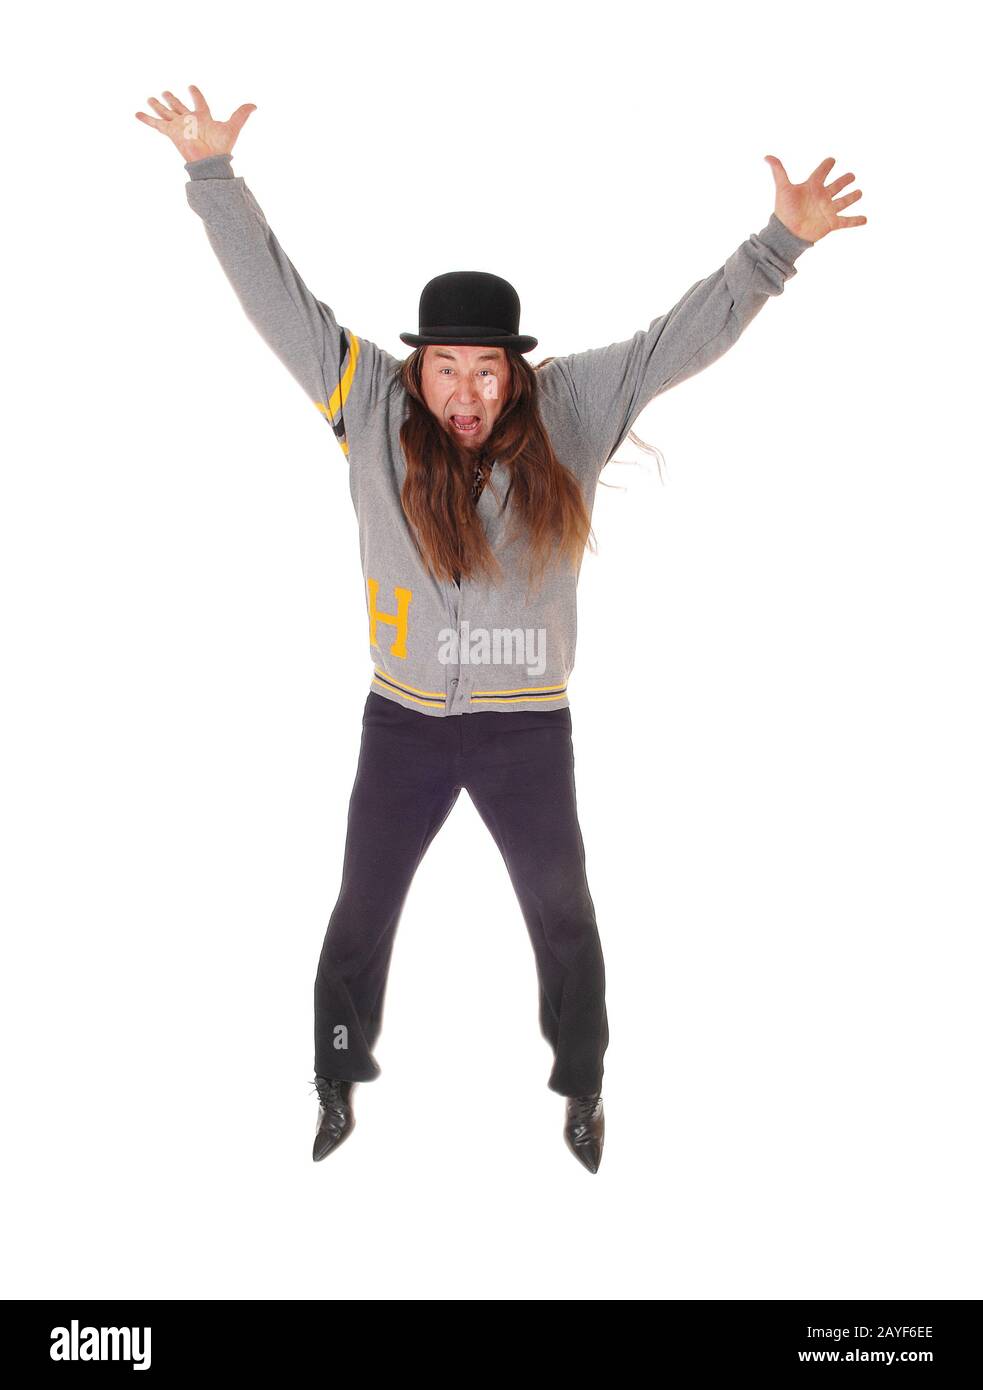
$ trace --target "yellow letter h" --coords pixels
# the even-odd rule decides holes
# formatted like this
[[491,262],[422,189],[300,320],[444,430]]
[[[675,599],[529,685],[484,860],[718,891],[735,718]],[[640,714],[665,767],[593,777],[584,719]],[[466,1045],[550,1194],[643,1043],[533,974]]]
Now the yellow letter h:
[[377,579],[367,578],[370,626],[370,645],[378,647],[377,636],[377,625],[378,621],[395,626],[397,630],[397,636],[390,649],[392,655],[404,659],[407,654],[406,646],[408,623],[408,608],[413,596],[411,590],[397,587],[393,590],[397,604],[397,614],[379,612],[377,605],[379,583]]

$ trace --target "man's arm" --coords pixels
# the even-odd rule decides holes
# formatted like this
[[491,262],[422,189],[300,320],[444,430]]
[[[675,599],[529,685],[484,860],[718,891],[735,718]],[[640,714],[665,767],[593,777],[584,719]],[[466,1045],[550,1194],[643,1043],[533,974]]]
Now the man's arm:
[[387,389],[390,371],[397,359],[338,323],[331,308],[315,298],[285,254],[247,184],[231,170],[231,153],[220,153],[185,162],[187,201],[204,223],[208,239],[248,318],[329,424],[346,458],[361,421],[378,403]]
[[736,341],[771,296],[782,294],[785,282],[797,273],[793,261],[814,243],[792,233],[773,212],[765,228],[749,237],[716,272],[694,284],[672,309],[628,340],[554,359],[546,369],[562,374],[593,450],[599,472],[621,446],[639,415],[656,396],[686,380],[722,356]]

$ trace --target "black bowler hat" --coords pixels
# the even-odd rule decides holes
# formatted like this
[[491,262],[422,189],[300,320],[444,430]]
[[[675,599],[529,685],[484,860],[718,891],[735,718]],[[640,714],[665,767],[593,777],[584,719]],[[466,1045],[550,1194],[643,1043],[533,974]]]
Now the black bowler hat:
[[420,298],[418,334],[400,333],[403,342],[413,346],[433,344],[502,346],[524,353],[537,346],[538,338],[519,334],[520,301],[516,291],[509,282],[493,274],[475,271],[462,271],[443,274],[431,280],[424,288]]

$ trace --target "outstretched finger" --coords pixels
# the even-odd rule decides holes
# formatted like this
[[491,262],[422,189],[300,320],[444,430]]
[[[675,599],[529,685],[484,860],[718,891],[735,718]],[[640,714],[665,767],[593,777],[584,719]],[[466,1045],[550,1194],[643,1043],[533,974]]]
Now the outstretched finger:
[[825,191],[832,196],[837,193],[850,182],[854,180],[855,176],[854,172],[849,172],[840,176],[829,185],[828,185]]
[[137,119],[159,130],[163,131],[165,126],[165,122],[154,118],[139,110],[135,115]]
[[832,200],[832,207],[837,210],[849,206],[862,196],[862,190],[858,189],[843,197]]
[[194,103],[194,109],[197,114],[210,116],[209,107],[200,89],[193,84],[189,84],[189,90],[192,96]]
[[768,162],[773,173],[777,187],[781,187],[789,185],[790,181],[782,163],[776,156],[765,156],[766,162]]
[[166,121],[171,120],[175,113],[155,98],[148,98],[148,104]]
[[836,230],[851,227],[865,225],[868,220],[864,215],[850,218],[838,217],[832,229]]
[[176,113],[185,115],[190,114],[187,107],[170,91],[166,90],[162,94],[167,100],[172,108]]
[[251,104],[247,103],[240,106],[230,117],[228,123],[234,134],[237,137],[249,116],[256,108],[255,104]]
[[809,181],[818,179],[820,183],[824,182],[826,177],[835,163],[835,157],[828,157],[819,164],[809,177]]

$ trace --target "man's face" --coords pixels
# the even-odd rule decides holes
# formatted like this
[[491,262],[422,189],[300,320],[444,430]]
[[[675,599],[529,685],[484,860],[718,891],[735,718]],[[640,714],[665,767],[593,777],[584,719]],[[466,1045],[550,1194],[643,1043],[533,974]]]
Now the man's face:
[[510,375],[508,359],[504,348],[463,345],[428,345],[425,350],[422,372],[422,390],[427,406],[455,438],[467,447],[475,447],[487,440],[507,398]]

